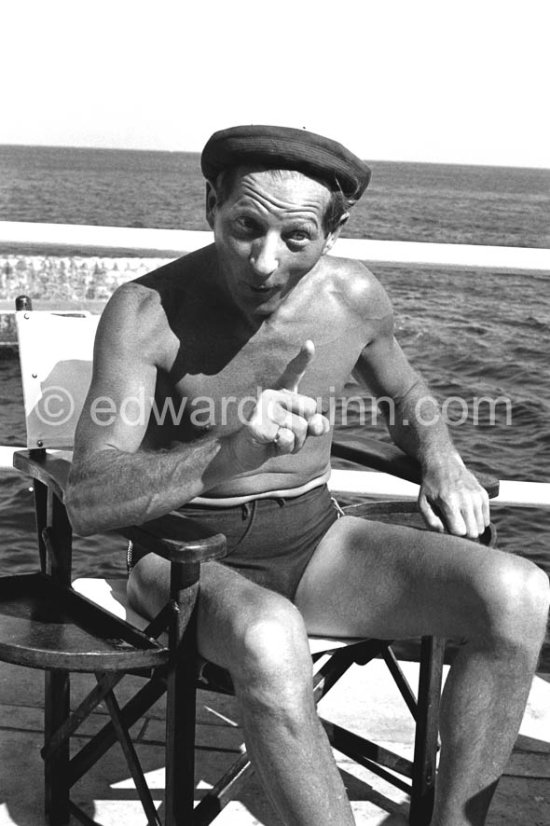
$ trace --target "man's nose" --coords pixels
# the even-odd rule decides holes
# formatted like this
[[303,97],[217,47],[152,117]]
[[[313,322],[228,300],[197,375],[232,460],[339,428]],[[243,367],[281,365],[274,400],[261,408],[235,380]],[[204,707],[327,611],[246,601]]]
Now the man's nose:
[[270,234],[256,239],[251,252],[250,261],[255,272],[260,276],[268,277],[277,269],[279,262],[279,247],[278,238]]

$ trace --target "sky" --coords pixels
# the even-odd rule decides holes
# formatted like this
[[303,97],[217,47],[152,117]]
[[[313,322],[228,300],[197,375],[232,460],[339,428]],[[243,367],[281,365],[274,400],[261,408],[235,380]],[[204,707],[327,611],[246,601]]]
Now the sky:
[[0,143],[199,151],[214,130],[241,123],[274,123],[308,128],[340,140],[364,159],[550,167],[550,119],[548,102],[550,3],[546,0],[331,0],[149,0],[0,0]]

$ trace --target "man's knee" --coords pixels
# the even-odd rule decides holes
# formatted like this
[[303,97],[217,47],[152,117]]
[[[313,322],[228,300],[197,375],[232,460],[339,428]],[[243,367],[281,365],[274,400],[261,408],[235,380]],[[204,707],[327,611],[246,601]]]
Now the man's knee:
[[294,606],[283,598],[273,595],[240,629],[233,642],[233,655],[230,670],[237,695],[246,702],[264,705],[270,708],[280,707],[290,711],[295,704],[300,704],[312,691],[312,667],[306,631],[302,617]]
[[127,592],[130,606],[136,611],[151,620],[161,609],[168,599],[169,589],[170,563],[162,558],[153,554],[147,554],[130,571],[127,586]]
[[548,577],[538,566],[521,557],[509,554],[502,554],[495,565],[488,571],[486,567],[478,584],[478,592],[481,598],[482,604],[476,625],[477,637],[483,641],[526,652],[538,652],[543,640],[547,622],[550,593]]

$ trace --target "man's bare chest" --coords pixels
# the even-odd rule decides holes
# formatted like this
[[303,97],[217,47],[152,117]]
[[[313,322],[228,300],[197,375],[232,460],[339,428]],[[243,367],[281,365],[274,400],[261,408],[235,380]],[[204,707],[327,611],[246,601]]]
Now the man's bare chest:
[[215,335],[197,325],[187,328],[179,343],[179,352],[169,372],[158,379],[156,404],[158,410],[167,409],[172,419],[172,409],[177,412],[176,424],[181,438],[189,439],[199,435],[206,429],[230,432],[240,427],[249,416],[261,390],[278,387],[288,364],[299,352],[304,342],[309,339],[315,344],[315,356],[299,384],[299,392],[317,400],[319,409],[328,409],[329,399],[340,393],[354,366],[364,344],[364,330],[322,313],[319,309],[315,312],[280,316],[262,324],[248,336],[239,335],[230,327],[220,324]]

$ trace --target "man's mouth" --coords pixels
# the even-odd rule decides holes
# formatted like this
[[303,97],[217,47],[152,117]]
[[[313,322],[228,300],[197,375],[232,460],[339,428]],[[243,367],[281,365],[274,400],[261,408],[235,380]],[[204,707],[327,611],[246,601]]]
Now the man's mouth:
[[250,288],[255,292],[264,294],[274,292],[279,289],[279,285],[250,285]]

